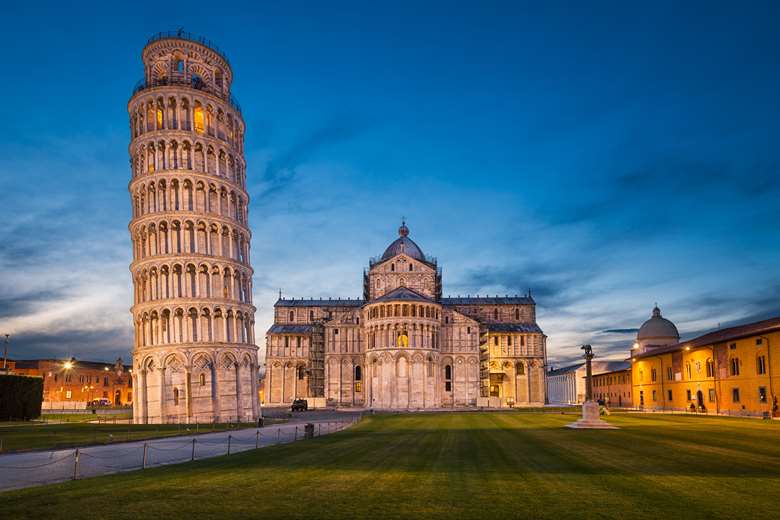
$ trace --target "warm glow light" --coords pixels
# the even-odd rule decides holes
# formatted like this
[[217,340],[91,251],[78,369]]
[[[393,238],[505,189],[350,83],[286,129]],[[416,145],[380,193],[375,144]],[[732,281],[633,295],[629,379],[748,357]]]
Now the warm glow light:
[[636,342],[632,345],[634,346],[631,348],[635,350],[639,348],[639,346],[638,342]]
[[65,369],[68,370],[73,368],[73,363],[70,361],[66,361],[63,366],[64,366]]
[[104,367],[104,370],[107,371],[109,370],[109,367],[105,366],[107,367]]
[[194,128],[197,133],[204,133],[204,113],[202,107],[196,107],[194,110]]
[[690,346],[686,346],[685,349],[687,351],[691,350],[690,349]]

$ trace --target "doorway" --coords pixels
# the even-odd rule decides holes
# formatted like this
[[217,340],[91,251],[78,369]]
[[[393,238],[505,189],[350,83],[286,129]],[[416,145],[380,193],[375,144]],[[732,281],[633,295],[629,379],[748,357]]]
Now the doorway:
[[698,411],[702,412],[706,411],[705,404],[704,406],[703,391],[699,390],[696,395],[697,401],[697,407]]

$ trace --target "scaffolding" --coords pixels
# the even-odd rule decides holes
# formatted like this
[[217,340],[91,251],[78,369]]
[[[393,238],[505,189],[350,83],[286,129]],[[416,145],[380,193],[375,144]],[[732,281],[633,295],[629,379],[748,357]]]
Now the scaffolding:
[[489,364],[490,360],[488,338],[489,340],[489,331],[488,327],[484,325],[480,325],[479,332],[479,347],[480,355],[479,359],[480,387],[480,397],[489,397],[490,387],[490,369]]
[[319,320],[312,325],[311,339],[311,343],[309,351],[309,397],[325,397],[324,375],[325,359],[325,329],[323,321]]

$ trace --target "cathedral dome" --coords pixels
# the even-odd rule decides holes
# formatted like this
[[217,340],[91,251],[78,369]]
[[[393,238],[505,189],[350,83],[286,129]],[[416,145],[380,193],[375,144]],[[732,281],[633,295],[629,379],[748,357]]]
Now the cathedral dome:
[[638,332],[637,336],[637,340],[666,340],[670,343],[676,343],[679,339],[679,334],[677,329],[673,322],[662,317],[660,309],[656,306],[652,312],[652,317],[643,323]]
[[404,221],[399,229],[399,238],[397,239],[388,246],[381,258],[382,262],[400,254],[405,254],[410,257],[424,262],[426,261],[423,253],[417,244],[408,237],[409,230]]

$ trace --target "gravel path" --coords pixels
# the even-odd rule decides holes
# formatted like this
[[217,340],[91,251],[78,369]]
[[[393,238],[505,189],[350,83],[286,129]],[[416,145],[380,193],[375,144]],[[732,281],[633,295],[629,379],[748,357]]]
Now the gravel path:
[[0,490],[14,489],[146,468],[220,456],[303,439],[305,422],[313,423],[315,436],[336,432],[358,422],[359,414],[340,414],[334,417],[318,417],[305,413],[296,416],[290,423],[273,425],[261,428],[251,428],[222,432],[172,437],[69,449],[9,454],[0,456]]

